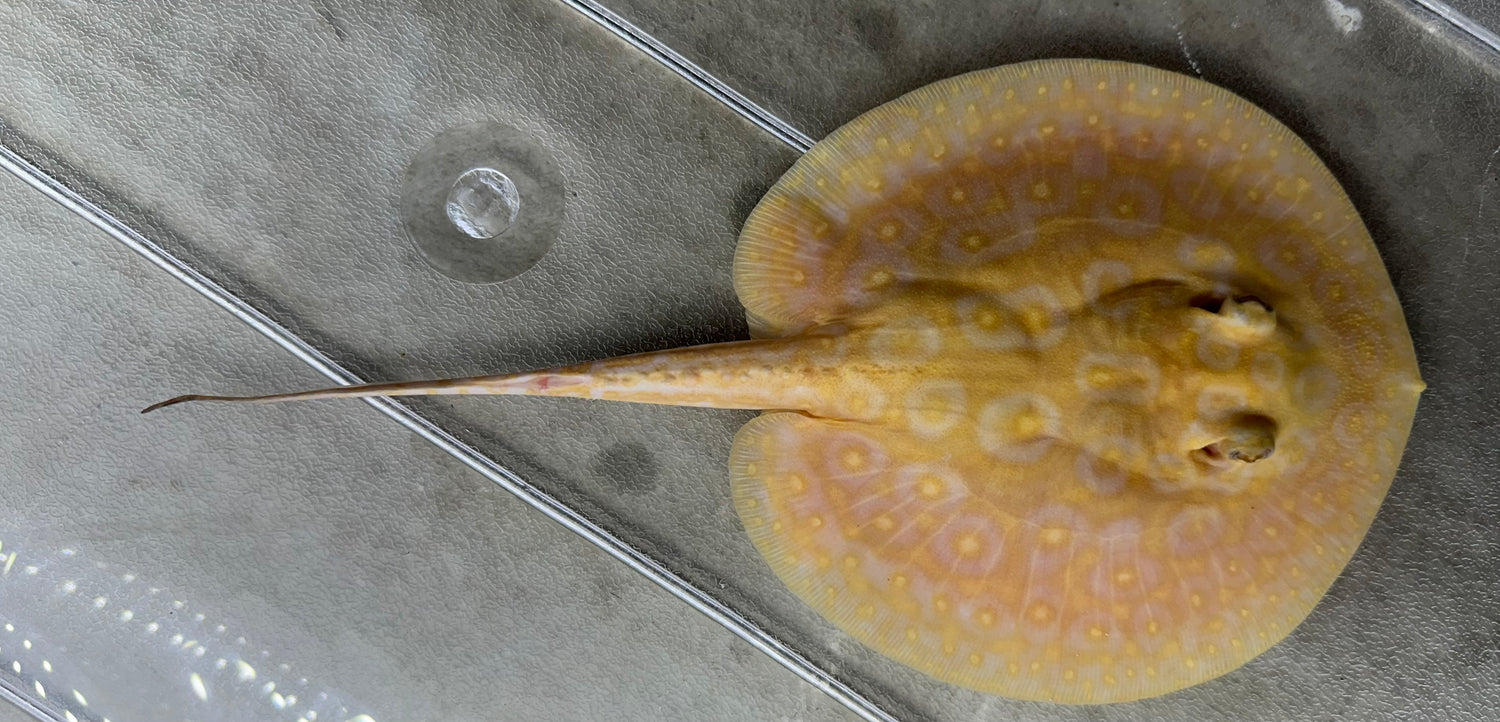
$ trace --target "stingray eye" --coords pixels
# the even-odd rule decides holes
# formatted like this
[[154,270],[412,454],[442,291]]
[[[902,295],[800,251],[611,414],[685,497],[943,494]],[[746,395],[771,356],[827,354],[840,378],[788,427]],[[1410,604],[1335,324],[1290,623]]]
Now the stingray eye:
[[1219,334],[1240,343],[1254,342],[1269,337],[1275,330],[1277,323],[1275,312],[1267,303],[1253,296],[1229,296],[1214,294],[1206,294],[1194,298],[1189,302],[1192,307],[1214,314],[1215,318],[1214,327]]
[[1269,457],[1274,452],[1277,427],[1274,420],[1265,416],[1253,414],[1244,414],[1233,419],[1224,438],[1192,451],[1194,458],[1209,465],[1222,468],[1238,463],[1253,463]]

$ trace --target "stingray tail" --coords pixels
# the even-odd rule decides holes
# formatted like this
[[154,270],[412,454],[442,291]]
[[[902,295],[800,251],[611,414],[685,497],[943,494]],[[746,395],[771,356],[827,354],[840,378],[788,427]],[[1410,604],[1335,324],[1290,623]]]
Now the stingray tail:
[[320,399],[422,395],[489,395],[494,394],[580,397],[653,404],[743,409],[806,409],[807,401],[799,397],[809,374],[831,367],[817,362],[816,351],[827,345],[827,339],[769,339],[704,345],[615,358],[602,361],[522,373],[427,381],[381,383],[254,396],[183,395],[149,406],[142,413],[190,401],[269,403]]
[[142,414],[186,402],[201,401],[249,403],[271,403],[321,399],[393,396],[460,394],[483,394],[506,393],[496,389],[496,385],[505,380],[523,375],[518,374],[511,376],[492,376],[426,381],[380,383],[319,389],[297,392],[247,396],[232,396],[187,394],[154,404],[142,410]]

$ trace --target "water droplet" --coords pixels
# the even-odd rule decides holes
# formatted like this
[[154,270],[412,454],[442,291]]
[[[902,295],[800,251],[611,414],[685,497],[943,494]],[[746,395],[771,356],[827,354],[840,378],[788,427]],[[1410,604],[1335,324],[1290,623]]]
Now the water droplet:
[[108,601],[106,597],[100,596],[93,599],[93,606],[96,608],[102,608],[106,606]]
[[190,674],[190,684],[195,695],[202,701],[206,701],[208,696],[206,687],[202,678],[198,673],[195,672]]
[[128,622],[132,620],[134,615],[132,610],[125,610],[120,613],[119,618],[120,622]]
[[474,168],[461,175],[454,183],[449,193],[445,207],[449,219],[461,231],[474,239],[492,239],[509,229],[513,223],[520,209],[519,193],[513,181],[503,173],[491,168]]
[[461,281],[481,284],[502,281],[526,271],[548,251],[562,224],[565,191],[562,178],[549,153],[515,128],[492,122],[479,122],[451,129],[435,137],[414,157],[403,182],[400,207],[403,227],[425,261],[439,272]]
[[237,674],[238,681],[250,681],[255,679],[257,675],[255,669],[242,660],[236,660]]
[[43,670],[48,673],[53,673],[53,668],[49,660],[43,660],[41,663]]
[[62,589],[65,594],[71,594],[76,592],[78,586],[75,581],[69,580],[62,585]]
[[88,703],[85,697],[77,690],[72,691],[73,696],[80,706],[87,707]]

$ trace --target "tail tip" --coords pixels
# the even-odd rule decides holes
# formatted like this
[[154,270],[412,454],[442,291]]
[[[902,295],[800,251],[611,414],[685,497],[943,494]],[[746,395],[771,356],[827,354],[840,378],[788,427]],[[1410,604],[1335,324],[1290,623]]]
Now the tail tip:
[[197,399],[199,397],[195,395],[184,395],[153,404],[141,410],[140,413],[144,415],[162,408]]

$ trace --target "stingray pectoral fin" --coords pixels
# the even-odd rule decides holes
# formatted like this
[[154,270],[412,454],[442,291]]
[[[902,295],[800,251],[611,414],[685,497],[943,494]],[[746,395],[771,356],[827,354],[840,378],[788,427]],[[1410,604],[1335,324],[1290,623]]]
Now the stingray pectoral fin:
[[[737,434],[730,460],[733,500],[749,536],[771,568],[793,592],[849,635],[885,655],[943,681],[1013,698],[1084,704],[1129,701],[1184,688],[1235,669],[1288,632],[1307,612],[1336,569],[1275,582],[1296,590],[1274,615],[1244,617],[1237,611],[1250,602],[1241,590],[1263,569],[1284,569],[1301,562],[1302,550],[1331,539],[1324,529],[1282,524],[1273,543],[1236,547],[1210,543],[1233,530],[1281,523],[1275,506],[1200,500],[1198,504],[1154,491],[1150,483],[1040,426],[1011,423],[1026,414],[1019,403],[1005,403],[932,439],[897,426],[774,413],[755,418]],[[1213,649],[1211,662],[1185,664],[1188,653]]]

